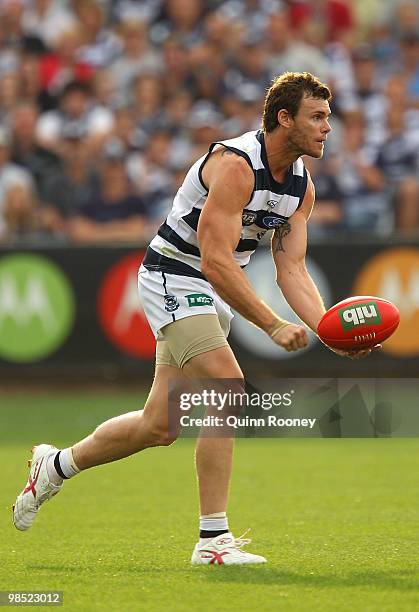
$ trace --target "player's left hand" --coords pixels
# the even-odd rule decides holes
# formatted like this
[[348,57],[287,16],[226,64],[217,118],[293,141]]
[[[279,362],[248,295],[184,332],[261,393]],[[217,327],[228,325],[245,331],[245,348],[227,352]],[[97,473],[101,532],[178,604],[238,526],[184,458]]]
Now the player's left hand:
[[380,344],[378,344],[373,347],[368,349],[360,349],[344,350],[328,347],[330,350],[339,355],[345,357],[355,360],[364,358],[368,356],[373,352],[380,350],[383,346]]

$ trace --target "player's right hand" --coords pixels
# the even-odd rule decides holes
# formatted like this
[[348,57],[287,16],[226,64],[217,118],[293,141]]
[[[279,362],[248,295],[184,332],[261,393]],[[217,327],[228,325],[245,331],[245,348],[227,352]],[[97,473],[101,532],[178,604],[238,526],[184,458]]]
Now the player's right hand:
[[308,338],[307,331],[304,326],[293,324],[288,324],[272,336],[271,337],[274,342],[289,352],[296,351],[307,346],[308,344]]
[[330,350],[338,355],[349,358],[355,360],[364,358],[369,356],[373,351],[377,351],[381,349],[382,345],[378,344],[373,347],[366,349],[356,349],[346,350],[338,349],[331,347],[327,345]]

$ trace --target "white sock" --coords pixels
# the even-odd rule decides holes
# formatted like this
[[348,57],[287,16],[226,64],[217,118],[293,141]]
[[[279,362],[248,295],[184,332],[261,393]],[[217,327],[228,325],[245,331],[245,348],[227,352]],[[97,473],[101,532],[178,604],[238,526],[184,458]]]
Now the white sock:
[[47,473],[50,480],[54,485],[59,486],[63,483],[63,479],[57,472],[54,465],[54,461],[56,454],[50,456],[47,461]]
[[[226,512],[220,512],[207,515],[200,516],[200,532],[207,531],[224,531],[228,532],[229,528],[228,523]],[[209,537],[200,537],[199,545],[203,545],[213,538],[215,536]]]
[[69,447],[60,451],[49,458],[47,465],[48,476],[54,484],[59,485],[63,482],[63,478],[68,479],[74,476],[80,472],[74,461],[71,447]]

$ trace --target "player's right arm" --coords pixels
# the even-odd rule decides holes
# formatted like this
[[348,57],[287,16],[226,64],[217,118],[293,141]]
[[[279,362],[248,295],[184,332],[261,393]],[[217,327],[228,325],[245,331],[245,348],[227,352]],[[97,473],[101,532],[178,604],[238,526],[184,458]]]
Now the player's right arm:
[[[254,188],[254,174],[244,158],[226,149],[222,149],[212,154],[203,169],[203,179],[209,190],[208,196],[200,217],[197,233],[201,257],[201,270],[223,300],[248,320],[270,335],[281,320],[257,295],[243,271],[232,256],[239,241],[242,227],[242,211],[250,199]],[[290,324],[273,336],[274,341],[287,350],[296,350],[307,344],[306,330],[301,326]]]

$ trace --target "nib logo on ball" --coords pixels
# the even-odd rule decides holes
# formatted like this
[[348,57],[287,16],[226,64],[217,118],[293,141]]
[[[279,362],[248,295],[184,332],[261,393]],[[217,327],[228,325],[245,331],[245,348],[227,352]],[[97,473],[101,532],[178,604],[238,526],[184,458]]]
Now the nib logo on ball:
[[366,325],[379,325],[382,321],[380,313],[376,303],[374,302],[368,302],[353,308],[340,309],[339,313],[344,331],[345,330],[352,330],[355,326]]

